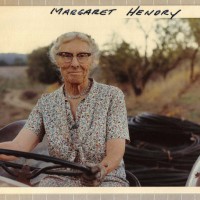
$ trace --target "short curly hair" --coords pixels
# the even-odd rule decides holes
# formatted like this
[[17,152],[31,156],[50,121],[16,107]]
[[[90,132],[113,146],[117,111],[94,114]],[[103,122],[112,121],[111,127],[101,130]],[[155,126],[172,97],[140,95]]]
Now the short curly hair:
[[72,41],[72,40],[76,39],[80,39],[80,40],[88,43],[91,49],[91,50],[93,57],[92,64],[92,68],[93,68],[98,65],[99,59],[99,50],[98,46],[95,41],[90,35],[80,32],[68,32],[61,35],[56,39],[51,46],[49,51],[49,55],[50,59],[53,64],[56,64],[56,53],[58,53],[58,50],[61,44]]

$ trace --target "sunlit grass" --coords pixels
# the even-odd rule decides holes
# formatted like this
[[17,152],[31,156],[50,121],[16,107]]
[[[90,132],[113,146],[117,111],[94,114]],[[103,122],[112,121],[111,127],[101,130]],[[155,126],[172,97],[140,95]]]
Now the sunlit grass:
[[[161,77],[155,81],[153,81],[149,82],[141,96],[137,97],[133,94],[129,96],[126,97],[127,108],[130,115],[133,114],[133,115],[137,114],[141,112],[152,112],[157,113],[162,111],[163,106],[164,106],[176,100],[184,91],[190,84],[189,76],[190,72],[189,67],[183,66],[176,69],[169,73],[167,77],[165,79]],[[195,74],[200,73],[200,69],[196,67],[195,70],[196,68]]]

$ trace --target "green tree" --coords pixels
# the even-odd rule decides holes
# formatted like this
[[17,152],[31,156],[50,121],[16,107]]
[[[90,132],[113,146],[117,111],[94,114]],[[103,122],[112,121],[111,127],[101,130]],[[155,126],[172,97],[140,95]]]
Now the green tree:
[[[200,20],[191,18],[192,19],[178,19],[167,21],[166,26],[164,26],[158,25],[156,30],[158,35],[159,40],[163,42],[157,47],[163,50],[162,51],[161,53],[157,53],[160,51],[154,51],[154,55],[159,54],[154,61],[155,64],[157,64],[157,57],[158,57],[162,58],[160,60],[163,67],[162,68],[162,72],[165,76],[168,72],[178,66],[181,61],[184,60],[188,60],[190,63],[190,77],[189,77],[191,82],[196,79],[195,78],[194,69],[196,58],[197,58],[200,47]],[[162,34],[162,31],[164,31],[164,34]],[[161,48],[159,47],[162,46]]]
[[150,58],[153,69],[155,72],[160,74],[164,77],[166,77],[168,73],[169,72],[179,66],[180,62],[186,59],[187,52],[187,48],[186,44],[184,40],[183,27],[181,20],[178,19],[174,20],[159,20],[156,26],[155,31],[157,35],[156,48],[153,49],[153,52],[151,58]]
[[33,81],[39,81],[39,82],[48,84],[56,82],[60,82],[60,73],[56,66],[52,64],[48,56],[48,53],[49,47],[43,47],[35,50],[30,54],[28,56],[28,71],[27,69],[28,77]]
[[[119,83],[127,82],[131,83],[133,89],[136,95],[142,94],[146,85],[153,75],[159,74],[165,78],[169,72],[179,66],[182,61],[188,58],[188,50],[189,50],[186,38],[185,33],[189,34],[189,26],[180,19],[172,20],[163,19],[161,20],[156,20],[155,22],[149,30],[146,30],[144,26],[140,21],[141,20],[136,19],[137,26],[140,30],[143,35],[144,39],[144,48],[143,52],[136,45],[132,47],[124,41],[110,49],[102,53],[100,63],[105,70],[106,74],[112,74]],[[156,39],[153,40],[155,46],[150,48],[152,48],[152,53],[149,53],[149,45],[152,38],[150,37],[151,31],[154,31],[154,36],[156,33]],[[130,19],[128,22],[130,29]],[[106,73],[109,71],[110,68],[110,73]]]
[[138,50],[136,49],[131,48],[130,44],[129,44],[124,41],[122,41],[122,42],[114,47],[114,49],[107,51],[102,51],[100,58],[100,65],[103,69],[104,76],[108,78],[106,79],[111,79],[116,81],[120,83],[131,83],[133,89],[136,95],[140,95],[141,93],[141,89],[138,85],[138,83],[136,77],[138,77],[141,72],[138,63],[141,63],[143,58],[140,55]]
[[190,28],[189,34],[186,37],[193,41],[190,42],[194,45],[192,46],[194,47],[190,48],[190,61],[191,59],[190,66],[190,81],[192,82],[195,78],[194,71],[195,61],[197,56],[200,49],[200,20],[195,18],[191,18],[187,19],[184,19],[188,24]]

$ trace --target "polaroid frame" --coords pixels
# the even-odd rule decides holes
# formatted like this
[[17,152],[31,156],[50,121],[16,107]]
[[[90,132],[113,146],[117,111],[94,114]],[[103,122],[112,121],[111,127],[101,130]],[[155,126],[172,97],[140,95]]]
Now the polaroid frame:
[[[178,0],[102,0],[0,0],[0,6],[39,6],[48,6],[51,14],[61,12],[66,12],[65,10],[59,11],[53,11],[54,7],[62,8],[66,7],[72,9],[86,9],[90,7],[94,7],[94,9],[99,9],[95,15],[103,16],[104,18],[113,16],[117,18],[130,17],[132,18],[137,17],[163,17],[167,18],[182,17],[192,17],[199,18],[200,16],[199,12],[200,4],[200,0]],[[64,199],[94,200],[107,200],[111,199],[118,200],[153,200],[157,199],[162,200],[166,199],[179,200],[187,199],[194,200],[200,199],[200,193],[198,188],[174,187],[159,187],[123,188],[53,188],[16,188],[2,188],[0,191],[0,200],[24,199],[25,200],[31,199],[32,200],[48,200]],[[143,14],[147,11],[138,11],[141,10],[156,10],[151,16]],[[76,15],[77,13],[73,14],[73,11],[71,15]],[[108,11],[101,11],[106,9]]]

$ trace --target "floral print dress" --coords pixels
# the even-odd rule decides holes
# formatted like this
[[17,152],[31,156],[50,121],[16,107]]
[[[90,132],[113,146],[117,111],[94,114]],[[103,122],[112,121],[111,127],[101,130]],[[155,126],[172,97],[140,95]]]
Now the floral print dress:
[[[121,138],[129,140],[129,136],[127,119],[127,115],[124,98],[122,91],[116,87],[98,83],[93,80],[92,86],[86,98],[82,100],[78,106],[76,114],[76,122],[73,118],[69,102],[65,100],[65,96],[63,90],[63,86],[54,92],[49,94],[45,94],[40,98],[30,114],[24,128],[28,129],[35,133],[41,140],[46,133],[49,155],[55,157],[84,165],[87,163],[92,163],[97,164],[101,162],[106,155],[106,141],[117,138]],[[49,175],[42,179],[39,186],[54,187],[62,187],[67,186],[78,187],[82,186],[79,177],[72,177]],[[125,173],[124,162],[122,160],[118,168],[114,170],[106,176],[104,180],[100,186],[104,187],[111,186],[111,187],[118,186],[128,186]]]

